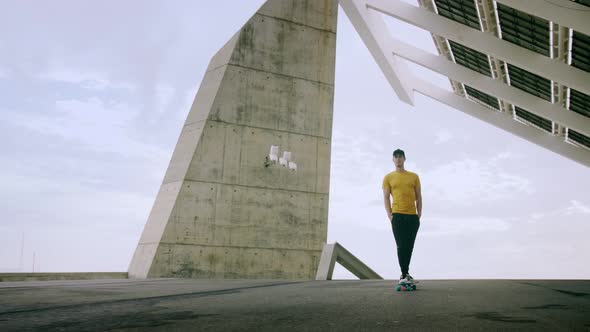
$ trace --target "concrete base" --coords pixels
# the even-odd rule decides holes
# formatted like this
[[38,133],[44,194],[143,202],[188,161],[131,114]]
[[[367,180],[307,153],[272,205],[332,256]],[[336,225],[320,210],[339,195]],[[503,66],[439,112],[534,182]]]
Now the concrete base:
[[[268,0],[246,24],[220,50],[212,59],[181,132],[163,181],[128,270],[130,278],[263,279],[311,280],[315,277],[322,248],[327,238],[331,143],[332,129],[338,0]],[[279,147],[279,155],[288,150],[297,166],[297,172],[277,164],[265,165],[272,145]]]
[[139,330],[144,331],[290,331],[336,331],[447,330],[510,330],[529,331],[548,330],[555,331],[588,330],[590,326],[590,281],[528,280],[422,280],[416,292],[396,292],[393,288],[395,281],[385,280],[308,281],[304,282],[259,280],[210,280],[166,279],[126,280],[100,281],[64,281],[0,284],[0,331],[50,330],[69,331]]
[[58,273],[0,273],[0,282],[34,281],[64,280],[83,280],[106,279],[124,279],[128,277],[128,272],[60,272]]

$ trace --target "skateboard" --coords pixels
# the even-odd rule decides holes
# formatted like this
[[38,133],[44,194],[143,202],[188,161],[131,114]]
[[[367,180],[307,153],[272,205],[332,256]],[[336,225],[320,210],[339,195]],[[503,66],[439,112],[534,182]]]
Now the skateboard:
[[401,282],[395,287],[396,291],[415,291],[417,288],[414,282]]

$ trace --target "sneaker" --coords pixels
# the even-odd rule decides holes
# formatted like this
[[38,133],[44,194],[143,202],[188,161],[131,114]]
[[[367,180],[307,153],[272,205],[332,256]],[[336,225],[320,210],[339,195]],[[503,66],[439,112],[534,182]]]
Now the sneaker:
[[408,281],[406,282],[412,283],[416,283],[420,282],[416,280],[409,274],[407,274],[405,278]]
[[404,283],[408,283],[409,281],[406,276],[405,278],[403,275],[401,275],[399,280],[399,284]]

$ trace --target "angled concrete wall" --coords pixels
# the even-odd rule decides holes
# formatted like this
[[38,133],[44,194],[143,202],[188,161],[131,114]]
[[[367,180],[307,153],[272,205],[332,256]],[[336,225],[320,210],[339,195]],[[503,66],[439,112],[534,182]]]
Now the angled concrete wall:
[[[337,0],[269,0],[212,59],[181,133],[169,166],[129,268],[129,278],[161,277],[314,279],[322,249],[327,237],[328,200],[334,84]],[[279,166],[263,167],[271,145],[279,145],[281,150],[289,150],[298,166],[297,173]]]

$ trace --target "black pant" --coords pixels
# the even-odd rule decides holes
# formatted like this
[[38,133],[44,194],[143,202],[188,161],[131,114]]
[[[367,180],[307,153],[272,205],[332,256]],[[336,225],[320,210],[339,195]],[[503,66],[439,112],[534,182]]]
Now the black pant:
[[420,223],[418,216],[398,213],[393,213],[391,221],[393,232],[397,247],[398,260],[403,277],[408,273],[412,253],[418,229],[419,229]]

